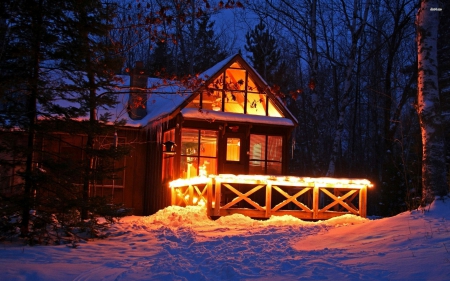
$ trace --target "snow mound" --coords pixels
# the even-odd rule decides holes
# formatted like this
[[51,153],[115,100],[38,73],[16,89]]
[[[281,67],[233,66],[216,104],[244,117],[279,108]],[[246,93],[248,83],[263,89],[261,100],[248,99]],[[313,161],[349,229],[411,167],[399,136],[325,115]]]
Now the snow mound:
[[189,206],[185,207],[173,206],[169,206],[159,211],[153,215],[146,217],[142,218],[144,224],[151,224],[157,226],[178,227],[182,226],[186,227],[205,226],[210,225],[212,221],[207,217],[206,208],[201,206]]
[[221,217],[216,220],[211,220],[207,215],[205,206],[189,206],[185,207],[175,206],[169,206],[150,216],[144,217],[138,217],[132,216],[125,218],[127,223],[133,223],[135,226],[140,225],[144,225],[147,227],[160,227],[162,226],[175,228],[180,227],[200,228],[205,227],[219,228],[223,227],[244,228],[255,227],[253,228],[268,227],[279,227],[290,226],[313,227],[319,225],[330,227],[335,227],[360,224],[369,221],[369,219],[349,214],[333,218],[323,221],[314,221],[302,220],[289,215],[277,216],[273,216],[266,220],[259,220],[251,218],[241,214],[235,214]]
[[[437,217],[450,218],[450,198],[448,195],[447,197],[439,198],[438,197],[434,200],[429,209],[431,215]],[[426,212],[427,208],[425,208]]]

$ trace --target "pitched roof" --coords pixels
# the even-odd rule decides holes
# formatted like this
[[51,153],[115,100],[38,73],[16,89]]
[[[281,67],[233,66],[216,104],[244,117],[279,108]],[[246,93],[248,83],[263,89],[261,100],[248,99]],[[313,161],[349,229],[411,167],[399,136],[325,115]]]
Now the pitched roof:
[[[118,99],[118,104],[113,107],[98,109],[98,115],[106,113],[111,115],[110,121],[117,121],[125,119],[127,127],[144,127],[173,117],[179,113],[186,117],[194,119],[205,119],[206,116],[215,120],[236,120],[242,122],[254,122],[277,125],[290,126],[294,126],[298,123],[295,118],[283,104],[281,100],[270,92],[269,87],[259,74],[238,54],[236,54],[225,59],[215,65],[198,76],[199,81],[203,81],[194,88],[190,89],[178,81],[172,81],[156,78],[148,78],[147,83],[148,98],[146,105],[147,115],[139,120],[134,120],[129,117],[128,110],[130,87],[130,76],[126,75],[121,75],[122,81],[117,87]],[[248,71],[252,78],[260,87],[275,103],[278,108],[279,108],[287,118],[263,116],[224,112],[209,112],[205,110],[201,111],[197,109],[185,108],[187,104],[195,98],[201,89],[213,81],[222,71],[235,62],[239,62],[240,65]]]
[[[288,109],[284,105],[280,98],[271,93],[268,85],[255,69],[244,60],[240,54],[236,54],[223,60],[199,75],[199,79],[203,80],[200,86],[194,90],[194,94],[186,88],[184,92],[177,88],[175,92],[166,92],[162,96],[155,99],[150,98],[148,102],[148,113],[151,117],[150,122],[158,121],[169,115],[173,116],[180,113],[185,117],[193,119],[228,120],[234,120],[242,122],[270,124],[288,126],[294,126],[298,123],[296,119]],[[238,62],[241,66],[249,72],[249,76],[258,84],[260,89],[272,99],[277,107],[282,111],[286,118],[277,117],[261,116],[246,114],[223,112],[216,112],[189,108],[185,108],[200,92],[201,88],[206,86],[213,82],[225,69],[231,66],[234,62]],[[155,107],[159,107],[158,103],[165,99],[172,97],[178,101],[170,104],[171,108],[167,107],[166,114],[156,116],[154,111],[151,110],[152,102]],[[184,99],[174,98],[182,93]],[[156,92],[160,93],[164,93],[159,87]]]

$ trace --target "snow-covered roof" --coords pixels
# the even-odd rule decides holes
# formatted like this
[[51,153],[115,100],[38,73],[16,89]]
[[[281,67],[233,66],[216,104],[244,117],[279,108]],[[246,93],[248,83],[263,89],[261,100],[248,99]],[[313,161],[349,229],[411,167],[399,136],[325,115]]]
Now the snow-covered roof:
[[229,63],[236,55],[234,55],[229,57],[228,57],[223,60],[207,70],[200,74],[200,78],[206,81],[207,80],[219,71]]
[[[169,80],[158,78],[147,78],[147,90],[146,115],[140,120],[131,119],[128,113],[129,109],[129,97],[131,86],[130,75],[119,75],[117,85],[113,91],[117,98],[118,103],[115,106],[98,108],[97,111],[98,117],[106,113],[110,114],[110,122],[125,120],[126,122],[125,126],[134,127],[143,127],[167,117],[179,110],[185,118],[201,120],[214,120],[250,123],[258,123],[271,125],[290,126],[295,126],[296,119],[289,113],[291,119],[287,118],[273,117],[234,113],[209,111],[205,110],[200,111],[195,108],[180,108],[193,94],[196,90],[205,85],[205,83],[230,63],[235,60],[238,55],[235,54],[223,60],[201,74],[197,78],[199,83],[188,86],[185,86],[182,82]],[[65,101],[61,101],[60,106],[78,106]],[[256,71],[248,65],[259,79],[265,83]],[[88,116],[78,118],[81,120],[86,120]],[[281,104],[281,100],[277,101]]]
[[184,118],[191,119],[212,121],[227,121],[232,122],[251,123],[255,123],[271,125],[286,126],[295,126],[291,119],[286,118],[265,116],[245,114],[233,113],[216,111],[206,110],[199,110],[195,108],[185,108],[181,110],[181,113]]

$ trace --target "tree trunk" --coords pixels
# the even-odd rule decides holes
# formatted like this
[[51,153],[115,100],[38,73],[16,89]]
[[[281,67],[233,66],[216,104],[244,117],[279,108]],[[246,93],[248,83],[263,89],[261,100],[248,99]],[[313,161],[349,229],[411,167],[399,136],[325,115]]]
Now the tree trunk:
[[29,80],[30,84],[30,93],[26,99],[26,114],[28,123],[27,136],[27,147],[25,165],[24,194],[24,200],[22,208],[21,236],[27,236],[29,231],[30,211],[33,206],[34,187],[33,178],[33,166],[36,129],[36,122],[37,106],[39,73],[41,56],[41,34],[40,30],[42,27],[42,1],[38,1],[37,4],[35,16],[32,21],[33,28],[36,32],[32,44],[32,63],[33,69],[32,74]]
[[[363,33],[368,15],[369,7],[369,1],[366,2],[363,14],[358,17],[357,4],[357,0],[354,0],[354,9],[352,19],[352,25],[349,27],[351,32],[352,40],[349,57],[348,57],[347,61],[344,85],[343,98],[340,104],[338,113],[339,115],[333,142],[328,169],[326,176],[334,176],[335,172],[337,159],[340,149],[342,138],[345,122],[347,119],[347,108],[350,103],[351,83],[352,74],[357,54],[358,43]],[[357,20],[359,17],[361,21],[358,25]]]
[[437,38],[439,19],[439,11],[436,10],[439,6],[439,1],[435,0],[422,0],[416,19],[417,33],[418,63],[418,91],[417,110],[420,123],[422,142],[422,203],[425,204],[432,202],[436,196],[446,196],[449,190],[446,180],[444,139],[442,124],[442,119],[440,107],[437,66]]

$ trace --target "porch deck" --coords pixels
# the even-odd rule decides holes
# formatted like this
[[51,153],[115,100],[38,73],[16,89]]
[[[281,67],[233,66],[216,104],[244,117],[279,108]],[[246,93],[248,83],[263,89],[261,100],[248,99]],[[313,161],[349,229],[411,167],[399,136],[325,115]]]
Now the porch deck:
[[228,175],[220,174],[207,177],[196,177],[188,179],[180,179],[170,182],[171,194],[171,204],[181,206],[206,205],[208,217],[216,217],[239,213],[254,218],[268,218],[274,216],[290,215],[298,218],[315,220],[326,219],[346,214],[353,214],[366,218],[367,189],[373,185],[367,179],[346,179],[279,176],[245,175]]

